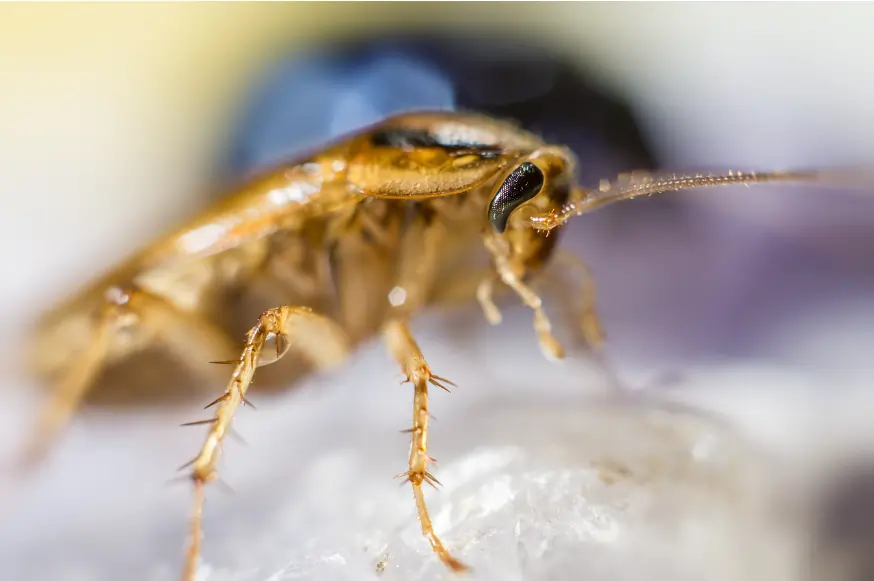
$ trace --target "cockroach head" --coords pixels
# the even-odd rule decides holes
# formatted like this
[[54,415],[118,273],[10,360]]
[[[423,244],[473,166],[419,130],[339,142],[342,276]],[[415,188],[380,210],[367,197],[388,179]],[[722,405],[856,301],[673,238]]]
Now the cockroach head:
[[520,207],[525,206],[524,214],[550,212],[559,209],[568,201],[572,186],[573,171],[576,163],[572,153],[565,148],[554,147],[550,146],[531,153],[519,159],[515,165],[506,170],[494,190],[488,208],[488,222],[496,234],[504,234],[506,230],[531,225],[526,219],[520,219],[515,226],[512,216]]
[[541,192],[545,182],[544,174],[538,166],[526,160],[509,173],[493,196],[488,209],[488,220],[495,232],[502,234],[506,229],[509,218],[513,211],[523,204],[531,200]]

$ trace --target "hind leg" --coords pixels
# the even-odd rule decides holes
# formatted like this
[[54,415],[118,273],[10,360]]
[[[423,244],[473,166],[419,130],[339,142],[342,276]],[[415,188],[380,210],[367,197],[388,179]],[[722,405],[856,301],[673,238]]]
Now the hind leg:
[[75,412],[80,402],[94,382],[104,363],[110,350],[114,333],[112,327],[117,318],[108,307],[102,314],[94,328],[89,344],[78,356],[57,383],[53,387],[48,403],[42,411],[31,436],[26,441],[17,465],[17,472],[27,472],[36,467],[45,457],[59,433]]
[[135,353],[142,345],[123,340],[126,333],[146,332],[151,337],[166,344],[174,353],[187,355],[181,359],[202,374],[213,372],[208,366],[211,359],[221,358],[233,345],[225,333],[197,315],[179,310],[172,304],[156,296],[140,290],[124,290],[115,288],[106,293],[106,302],[98,315],[88,345],[67,370],[55,386],[49,400],[37,423],[33,434],[27,442],[19,463],[22,470],[33,468],[46,456],[52,445],[78,408],[104,366],[110,361],[123,359]]

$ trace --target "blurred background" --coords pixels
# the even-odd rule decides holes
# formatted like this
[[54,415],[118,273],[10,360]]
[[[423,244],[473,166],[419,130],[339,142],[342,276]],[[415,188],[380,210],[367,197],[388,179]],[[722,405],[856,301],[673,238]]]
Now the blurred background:
[[[420,106],[479,106],[519,118],[580,152],[585,184],[635,168],[758,170],[866,165],[874,161],[873,7],[867,4],[390,3],[3,5],[0,9],[0,179],[3,282],[1,286],[4,453],[13,451],[44,395],[18,362],[34,318],[102,270],[204,207],[227,180],[281,154],[401,108]],[[871,347],[874,343],[874,200],[869,191],[843,192],[821,188],[769,187],[674,194],[622,204],[572,222],[562,245],[588,262],[598,280],[600,310],[609,338],[605,358],[627,386],[719,413],[746,439],[786,460],[812,485],[803,537],[844,558],[847,579],[870,579],[871,565],[859,565],[853,551],[874,546],[870,475],[866,462],[873,416]],[[86,413],[3,519],[0,558],[11,579],[174,579],[186,529],[189,490],[162,486],[175,468],[192,455],[202,435],[172,428],[197,411],[184,409]],[[250,448],[235,447],[224,475],[238,493],[211,495],[205,551],[220,570],[209,579],[266,579],[305,533],[272,534],[245,500],[268,489],[276,502],[303,503],[305,483],[339,479],[336,494],[385,489],[405,512],[398,522],[413,514],[407,489],[397,491],[389,478],[405,466],[407,443],[394,433],[407,423],[410,394],[395,387],[395,368],[376,342],[362,350],[350,368],[301,391],[266,400],[237,424]],[[527,312],[509,307],[504,329],[489,329],[474,307],[422,316],[420,341],[434,368],[465,386],[434,404],[444,434],[432,434],[433,447],[454,424],[461,459],[480,431],[459,419],[478,397],[499,410],[503,398],[526,402],[529,426],[552,429],[537,410],[546,394],[581,394],[597,383],[583,352],[558,369],[540,361]],[[249,556],[218,550],[243,539],[262,546],[259,535],[283,539],[286,548]],[[348,456],[329,456],[323,448],[350,454],[362,465],[355,482],[348,482]],[[521,568],[515,579],[576,578]],[[310,578],[306,567],[278,572],[273,579]],[[348,556],[347,571],[328,578],[362,579]],[[424,542],[411,536],[419,560],[430,559]],[[323,431],[339,412],[350,426]],[[401,33],[421,42],[385,45]],[[463,339],[459,327],[465,321],[477,321]],[[787,578],[804,578],[820,561]],[[490,432],[499,442],[506,425]]]

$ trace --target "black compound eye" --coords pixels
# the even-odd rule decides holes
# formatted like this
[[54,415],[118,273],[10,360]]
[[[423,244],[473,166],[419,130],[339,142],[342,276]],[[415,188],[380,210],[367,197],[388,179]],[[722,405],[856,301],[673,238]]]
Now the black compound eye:
[[510,215],[514,210],[537,195],[541,190],[544,184],[544,176],[541,170],[534,164],[530,162],[524,162],[511,173],[505,180],[490,203],[488,217],[493,228],[499,234],[504,232]]

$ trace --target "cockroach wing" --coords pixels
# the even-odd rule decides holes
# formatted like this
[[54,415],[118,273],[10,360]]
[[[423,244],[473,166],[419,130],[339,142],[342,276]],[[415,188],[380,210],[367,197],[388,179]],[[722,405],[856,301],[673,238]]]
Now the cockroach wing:
[[402,198],[417,199],[457,194],[476,188],[494,177],[513,160],[515,156],[496,152],[435,147],[419,147],[411,149],[391,146],[366,147],[351,159],[347,168],[346,177],[348,184],[368,195],[385,198]]

